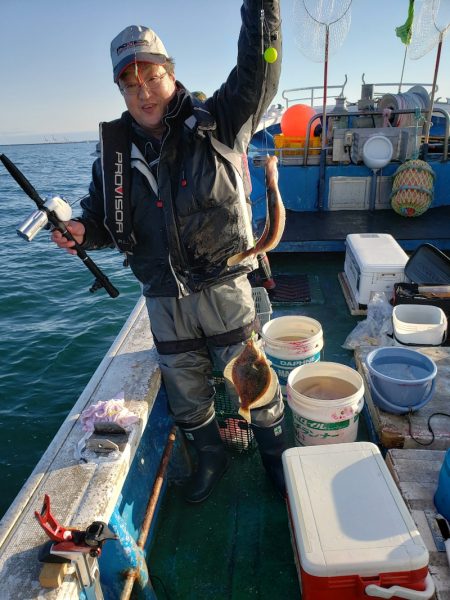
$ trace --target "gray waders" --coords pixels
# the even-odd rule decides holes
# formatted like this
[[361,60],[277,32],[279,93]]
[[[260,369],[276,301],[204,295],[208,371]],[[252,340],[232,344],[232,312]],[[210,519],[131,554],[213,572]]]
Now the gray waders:
[[[251,288],[246,275],[244,275],[180,299],[171,297],[147,298],[147,306],[156,347],[160,357],[160,368],[168,396],[169,408],[174,420],[181,429],[188,444],[196,453],[198,460],[197,470],[187,484],[186,501],[199,502],[207,498],[228,466],[228,459],[215,418],[214,405],[215,390],[211,378],[213,369],[223,372],[227,363],[242,351],[244,342],[249,339],[254,329],[255,311]],[[278,490],[284,485],[281,460],[282,445],[285,439],[282,423],[284,407],[279,386],[276,395],[267,405],[252,411],[252,426],[264,466]],[[237,408],[239,403],[235,391],[227,389]]]

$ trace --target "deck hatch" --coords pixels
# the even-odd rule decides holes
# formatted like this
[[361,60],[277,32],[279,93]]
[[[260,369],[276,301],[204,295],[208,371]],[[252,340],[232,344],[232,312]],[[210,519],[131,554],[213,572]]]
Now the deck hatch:
[[279,274],[275,277],[276,287],[268,292],[272,304],[281,304],[285,303],[294,304],[304,304],[317,303],[321,304],[324,300],[320,286],[318,277],[306,274]]

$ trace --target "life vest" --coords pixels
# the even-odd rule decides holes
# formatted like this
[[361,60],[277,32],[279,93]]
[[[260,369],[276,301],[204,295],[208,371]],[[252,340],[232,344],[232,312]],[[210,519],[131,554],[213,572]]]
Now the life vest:
[[[104,223],[111,235],[118,249],[122,252],[132,254],[136,241],[133,229],[131,205],[131,169],[136,168],[142,172],[147,179],[154,193],[158,196],[158,184],[144,157],[132,140],[132,125],[131,118],[126,112],[121,118],[111,122],[104,122],[100,124],[100,133],[102,164],[105,218]],[[194,112],[184,122],[184,126],[193,136],[208,137],[214,150],[234,166],[242,178],[245,196],[249,198],[251,190],[251,184],[246,154],[240,155],[214,137],[212,133],[216,128],[216,122],[213,116],[205,109],[203,104],[195,98],[191,98]]]

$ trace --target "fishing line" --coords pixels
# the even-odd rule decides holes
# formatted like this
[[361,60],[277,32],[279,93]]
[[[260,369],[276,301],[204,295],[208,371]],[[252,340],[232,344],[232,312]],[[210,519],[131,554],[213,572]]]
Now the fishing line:
[[134,64],[135,76],[138,83],[142,84],[142,79],[141,81],[138,69],[137,55],[136,50],[136,46],[133,39],[132,26],[130,26],[131,38],[131,43],[133,43],[134,57]]
[[[85,199],[89,198],[89,193],[86,194],[79,198],[74,200],[75,201],[70,202],[66,200],[66,201],[69,205],[71,207]],[[64,198],[63,198],[64,200],[66,199]]]
[[[260,21],[261,55],[263,62],[263,67],[268,68],[264,63],[275,63],[278,58],[277,50],[270,45],[271,37],[269,25],[265,17],[265,11],[263,7],[263,0],[261,0]],[[266,113],[263,117],[263,127],[262,131],[263,135],[263,144],[262,148],[264,152],[265,156],[269,156],[269,152],[268,139],[266,126],[267,110]],[[268,44],[267,49],[265,46],[265,37],[267,34]]]

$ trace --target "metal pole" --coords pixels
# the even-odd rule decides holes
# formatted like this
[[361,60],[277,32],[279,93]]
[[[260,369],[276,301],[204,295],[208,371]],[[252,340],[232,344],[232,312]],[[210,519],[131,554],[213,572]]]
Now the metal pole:
[[430,102],[430,106],[425,127],[425,133],[423,150],[423,154],[424,160],[426,160],[428,152],[429,135],[431,126],[432,115],[435,95],[436,89],[436,84],[439,67],[442,46],[443,38],[443,33],[441,32],[439,40],[436,59],[435,64],[434,76],[433,80],[432,93]]
[[[176,437],[176,426],[173,426],[169,434],[167,442],[161,460],[150,498],[147,506],[139,537],[137,542],[137,546],[142,549],[145,545],[152,522],[154,514],[159,498],[167,469],[170,457]],[[129,600],[137,577],[137,573],[135,569],[128,571],[123,590],[121,595],[120,600]]]
[[404,72],[406,59],[408,47],[409,46],[405,45],[405,51],[404,56],[402,69],[400,82],[399,83],[398,92],[400,95],[401,91],[402,84]]
[[319,173],[318,202],[318,208],[320,211],[323,207],[325,188],[325,174],[326,164],[327,142],[326,108],[327,96],[328,63],[329,32],[329,26],[326,24],[325,45],[324,72],[324,89],[323,100],[322,123],[322,139],[320,160]]

